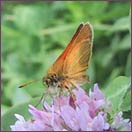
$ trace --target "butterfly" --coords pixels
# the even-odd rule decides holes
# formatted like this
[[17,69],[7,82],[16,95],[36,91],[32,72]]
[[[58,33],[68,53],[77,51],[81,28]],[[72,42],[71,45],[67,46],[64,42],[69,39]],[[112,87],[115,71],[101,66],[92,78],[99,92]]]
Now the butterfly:
[[[72,93],[72,88],[77,88],[79,83],[79,85],[81,85],[87,82],[89,82],[89,76],[86,75],[86,71],[88,68],[90,60],[92,54],[93,36],[93,29],[90,23],[81,23],[74,34],[71,40],[65,49],[62,53],[47,71],[46,75],[42,78],[42,82],[48,87],[57,87],[61,93],[62,90],[63,92],[63,89],[67,89],[73,99],[75,100],[75,96],[73,92]],[[39,80],[35,80],[24,84],[18,87],[20,88],[37,81]]]

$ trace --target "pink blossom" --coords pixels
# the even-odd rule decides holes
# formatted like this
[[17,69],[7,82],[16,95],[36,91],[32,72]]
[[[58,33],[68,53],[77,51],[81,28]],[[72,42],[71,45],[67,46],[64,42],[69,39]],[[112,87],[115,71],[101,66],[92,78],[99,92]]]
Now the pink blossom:
[[124,114],[121,112],[119,112],[114,118],[114,119],[111,125],[111,128],[118,130],[123,130],[121,131],[126,130],[130,131],[131,129],[131,123],[129,119],[123,119],[122,115]]
[[25,121],[23,116],[16,114],[15,115],[18,120],[14,123],[16,124],[10,126],[12,131],[20,131],[18,130],[25,131],[103,131],[108,130],[106,131],[113,130],[117,130],[120,128],[123,130],[130,130],[130,121],[128,120],[123,120],[122,115],[121,113],[117,114],[114,119],[112,123],[109,123],[107,119],[107,114],[104,110],[106,106],[106,104],[108,108],[107,102],[103,94],[99,88],[97,84],[95,84],[94,87],[93,92],[90,91],[88,96],[86,93],[81,87],[78,87],[78,89],[74,89],[73,91],[76,97],[76,102],[75,100],[74,105],[75,106],[71,105],[70,95],[64,96],[62,95],[58,100],[58,97],[53,97],[51,104],[49,104],[46,102],[43,103],[43,109],[39,110],[33,106],[29,104],[29,111],[33,118],[26,121]]

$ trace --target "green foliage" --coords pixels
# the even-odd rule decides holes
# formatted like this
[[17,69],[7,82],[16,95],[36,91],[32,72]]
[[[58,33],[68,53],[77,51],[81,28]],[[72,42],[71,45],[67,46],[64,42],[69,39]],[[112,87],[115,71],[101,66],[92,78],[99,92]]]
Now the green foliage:
[[120,106],[121,110],[124,111],[128,111],[132,108],[130,108],[131,100],[131,93],[130,88],[125,94],[121,101]]
[[[58,2],[36,2],[32,3],[18,2],[2,2],[2,114],[5,114],[7,110],[11,107],[20,103],[24,103],[25,101],[30,99],[41,95],[45,89],[45,86],[43,86],[41,81],[36,83],[29,86],[24,89],[16,89],[21,83],[30,81],[37,78],[41,78],[45,75],[48,68],[51,65],[64,49],[69,42],[73,34],[80,23],[89,21],[93,25],[94,31],[94,37],[93,54],[90,65],[88,70],[88,74],[90,77],[91,83],[85,86],[85,89],[88,90],[87,88],[92,86],[97,81],[102,89],[107,87],[108,91],[105,89],[108,97],[111,96],[109,93],[113,94],[112,102],[115,109],[117,108],[116,104],[120,101],[118,108],[124,111],[130,110],[130,105],[129,92],[126,93],[129,85],[125,84],[128,82],[130,75],[130,17],[129,13],[130,9],[130,3],[126,2],[70,2],[62,2],[56,1]],[[6,117],[11,120],[14,120],[12,115],[11,117],[9,112]],[[115,90],[121,97],[117,97],[114,93]],[[117,80],[112,82],[117,76],[125,76],[117,78]],[[3,129],[7,130],[7,127],[3,127]],[[122,90],[125,94],[121,94]],[[117,100],[113,101],[115,97]],[[24,110],[24,106],[22,110]]]
[[114,113],[117,113],[118,110],[118,112],[121,111],[125,111],[130,110],[130,78],[122,76],[119,76],[110,83],[107,88],[104,89],[104,93],[109,100],[111,101],[112,105],[111,111]]

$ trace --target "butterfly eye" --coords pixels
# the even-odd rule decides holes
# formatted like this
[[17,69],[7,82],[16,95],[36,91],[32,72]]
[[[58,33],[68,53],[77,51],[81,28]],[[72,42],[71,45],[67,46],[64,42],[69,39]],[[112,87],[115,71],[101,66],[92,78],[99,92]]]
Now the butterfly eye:
[[51,78],[54,78],[54,75],[52,75]]
[[57,77],[56,74],[54,74],[50,77],[55,78]]
[[57,77],[56,73],[55,75],[54,73],[54,77]]
[[45,83],[48,84],[48,81],[46,79]]
[[44,84],[45,84],[49,87],[52,83],[50,79],[46,79],[45,81],[44,79]]

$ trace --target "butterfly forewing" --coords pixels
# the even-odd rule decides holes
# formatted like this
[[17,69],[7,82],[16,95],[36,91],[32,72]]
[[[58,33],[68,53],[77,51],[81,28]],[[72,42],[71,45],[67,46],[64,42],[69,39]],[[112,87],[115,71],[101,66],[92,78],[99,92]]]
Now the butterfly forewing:
[[64,51],[50,68],[48,71],[48,74],[53,73],[69,78],[69,80],[73,81],[76,83],[82,83],[86,81],[87,80],[86,71],[88,67],[88,66],[92,51],[92,36],[93,38],[92,28],[90,24],[86,23],[87,24],[80,24],[76,32],[72,38],[70,42]]
[[88,24],[85,24],[74,41],[73,43],[74,43],[69,53],[68,53],[64,62],[63,71],[64,75],[68,76],[70,78],[76,82],[76,83],[80,82],[78,83],[82,83],[86,81],[87,81],[86,71],[88,67],[89,62],[92,52],[92,39],[93,35],[92,34],[92,30],[91,26],[87,23]]
[[76,38],[78,35],[80,31],[84,25],[85,24],[81,23],[73,36],[70,42],[63,52],[57,59],[54,63],[48,70],[47,74],[51,74],[54,73],[58,74],[61,73],[59,74],[63,73],[63,67],[64,61],[66,57],[67,56],[69,51],[74,43],[73,43]]

